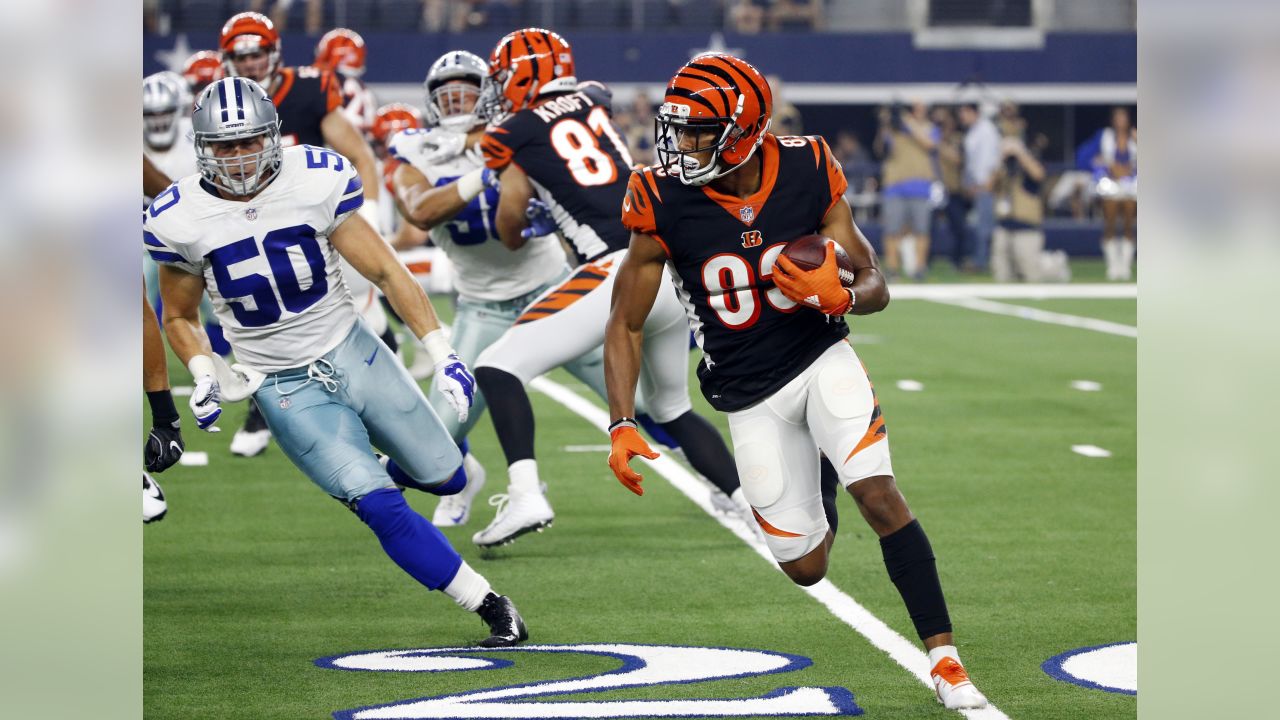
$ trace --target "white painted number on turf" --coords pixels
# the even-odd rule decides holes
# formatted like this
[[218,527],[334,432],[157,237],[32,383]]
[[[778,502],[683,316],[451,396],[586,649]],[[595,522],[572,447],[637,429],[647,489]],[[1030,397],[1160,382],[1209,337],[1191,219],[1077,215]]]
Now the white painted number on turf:
[[502,669],[513,665],[512,661],[479,656],[519,653],[561,653],[588,654],[615,658],[623,663],[618,669],[594,675],[420,698],[382,705],[335,712],[338,720],[410,720],[434,718],[503,719],[528,718],[619,718],[800,716],[804,715],[847,716],[863,714],[849,690],[837,687],[798,687],[776,690],[759,697],[720,699],[670,699],[534,702],[527,701],[543,697],[767,675],[803,669],[813,663],[808,658],[761,650],[616,644],[530,646],[492,649],[470,648],[437,648],[370,652],[318,659],[317,666],[341,670],[395,672],[440,672]]

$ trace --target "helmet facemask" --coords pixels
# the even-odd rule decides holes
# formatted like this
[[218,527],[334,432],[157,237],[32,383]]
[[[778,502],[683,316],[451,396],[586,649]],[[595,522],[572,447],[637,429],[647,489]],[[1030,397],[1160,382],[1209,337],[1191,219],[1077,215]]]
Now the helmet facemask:
[[[659,163],[667,172],[676,176],[685,185],[702,186],[726,175],[746,163],[762,141],[768,126],[768,121],[741,161],[734,163],[725,162],[723,155],[734,147],[747,132],[736,123],[742,111],[743,99],[739,96],[735,113],[730,117],[707,117],[691,118],[689,106],[677,103],[663,103],[655,119],[654,147]],[[713,130],[714,143],[685,150],[680,150],[680,139],[686,133],[695,132],[695,138],[704,134],[708,130]],[[696,156],[710,151],[710,157],[704,164]]]
[[144,138],[147,146],[160,150],[166,150],[172,146],[176,139],[178,127],[179,108],[175,105],[172,109],[164,110],[144,110],[143,116],[144,126]]
[[[224,52],[223,66],[225,77],[242,76],[254,81],[265,87],[270,87],[280,66],[280,50],[279,45],[270,43],[262,36],[249,34],[244,34],[234,38],[233,50]],[[243,55],[253,54],[259,52],[265,52],[267,56],[267,64],[264,76],[260,79],[241,74],[236,68],[235,59]]]
[[[236,196],[248,196],[260,191],[278,174],[282,163],[283,154],[278,123],[266,128],[254,128],[236,133],[196,133],[195,141],[198,167],[203,178],[223,190]],[[256,137],[263,137],[263,147],[258,152],[220,157],[215,152],[215,146],[220,143],[250,139]]]
[[[457,79],[429,85],[426,107],[426,120],[427,124],[458,132],[467,132],[484,121],[485,115],[481,105],[482,93],[480,85],[475,84],[466,79]],[[469,106],[470,110],[461,110]]]

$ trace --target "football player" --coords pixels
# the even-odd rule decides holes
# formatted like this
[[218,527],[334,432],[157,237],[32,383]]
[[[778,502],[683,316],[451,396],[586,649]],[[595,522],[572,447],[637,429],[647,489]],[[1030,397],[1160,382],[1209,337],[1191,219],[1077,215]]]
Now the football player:
[[[298,144],[318,146],[326,144],[353,162],[363,182],[365,202],[360,211],[367,221],[377,227],[378,176],[375,159],[363,137],[344,115],[339,85],[334,73],[308,66],[281,67],[281,40],[270,19],[257,12],[242,12],[230,18],[222,28],[219,44],[224,70],[227,76],[242,76],[253,80],[269,92],[281,119],[282,144],[286,147]],[[244,426],[234,435],[230,449],[234,454],[251,457],[264,452],[270,442],[270,432],[258,408],[251,402]],[[394,334],[389,332],[385,314],[372,288],[354,271],[344,267],[351,285],[352,298],[385,341],[395,347]]]
[[218,52],[207,50],[201,50],[192,54],[185,62],[181,73],[187,82],[193,96],[198,96],[208,84],[223,77],[222,60]]
[[[394,198],[395,189],[393,181],[395,173],[401,162],[390,154],[389,143],[396,134],[404,130],[423,128],[422,114],[415,107],[402,103],[389,103],[378,108],[370,132],[371,145],[380,164],[383,178],[384,201],[379,203],[380,215],[379,230],[397,250],[401,251],[423,245],[429,237],[427,233],[411,224],[403,221]],[[416,374],[410,369],[416,379],[425,379]]]
[[[434,61],[423,84],[426,92],[425,130],[408,130],[393,137],[389,147],[392,157],[400,161],[393,178],[397,205],[407,222],[430,233],[434,244],[446,253],[453,267],[458,297],[452,340],[464,362],[471,363],[519,318],[523,308],[570,274],[565,253],[552,225],[542,225],[540,233],[527,229],[521,245],[513,251],[506,248],[497,235],[495,215],[499,197],[491,170],[486,167],[478,146],[485,133],[485,117],[477,111],[477,100],[489,66],[479,57],[466,51],[451,51]],[[442,498],[432,520],[438,525],[460,525],[468,521],[471,501],[485,479],[481,466],[467,453],[468,486],[465,492]],[[602,355],[598,348],[566,364],[569,371],[604,395]],[[480,392],[466,422],[444,422],[465,452],[465,437],[478,420],[486,404]],[[438,413],[446,401],[433,387],[428,396]]]
[[342,83],[341,87],[343,110],[351,124],[358,130],[367,135],[371,130],[375,115],[376,102],[372,92],[361,79],[365,71],[367,51],[363,38],[355,31],[345,28],[336,28],[326,33],[317,44],[314,67],[335,73]]
[[[462,458],[440,420],[389,348],[374,335],[353,307],[337,260],[340,254],[382,291],[436,363],[435,383],[449,400],[450,412],[465,419],[474,393],[474,379],[447,341],[427,296],[373,228],[356,212],[363,201],[362,179],[348,159],[330,150],[308,146],[282,147],[277,110],[263,88],[244,77],[229,77],[211,84],[196,102],[193,118],[199,173],[182,179],[160,194],[145,214],[144,247],[159,264],[168,343],[191,371],[195,387],[189,402],[201,430],[214,429],[222,401],[254,396],[285,455],[320,488],[349,507],[373,531],[389,558],[428,589],[439,589],[467,610],[478,612],[492,632],[482,646],[509,646],[528,638],[522,621],[510,599],[493,593],[487,580],[468,567],[441,532],[407,505],[397,485],[437,494],[455,493]],[[207,287],[240,363],[230,368],[219,367],[196,320],[200,295]],[[387,454],[375,457],[371,443]]]
[[[152,427],[144,448],[144,466],[147,471],[161,473],[179,460],[185,447],[181,432],[180,419],[173,401],[167,371],[165,351],[156,315],[148,299],[144,283],[143,306],[143,388],[148,400],[152,417]],[[143,494],[143,524],[163,519],[167,511],[167,503],[163,491],[148,473],[144,471]],[[169,184],[169,178],[156,168],[144,153],[143,180],[144,194],[150,196],[158,194]]]
[[[491,52],[482,100],[486,116],[506,118],[489,128],[482,142],[487,167],[501,174],[501,192],[495,218],[498,237],[509,250],[520,250],[532,235],[543,235],[548,213],[570,244],[580,264],[568,279],[532,302],[506,333],[483,352],[477,361],[477,379],[492,409],[491,416],[509,466],[509,492],[491,524],[472,538],[482,548],[507,543],[521,534],[548,526],[555,516],[542,488],[534,455],[534,418],[524,384],[601,346],[615,271],[626,252],[628,233],[616,217],[633,159],[611,118],[611,94],[602,84],[577,82],[571,47],[559,34],[538,28],[527,28],[507,34]],[[689,327],[674,288],[666,287],[645,325],[645,379],[640,392],[649,416],[679,444],[693,468],[728,496],[740,490],[731,456],[716,428],[692,411],[687,385]],[[525,212],[536,195],[532,218]]]
[[[842,169],[821,137],[778,137],[768,132],[773,99],[767,81],[750,63],[728,55],[714,53],[693,58],[669,83],[654,126],[659,165],[632,173],[622,207],[623,222],[630,231],[630,251],[617,275],[605,347],[612,421],[609,465],[623,486],[641,495],[643,478],[628,466],[632,456],[654,457],[631,418],[647,320],[655,300],[664,294],[667,271],[676,278],[703,354],[697,371],[705,398],[728,418],[743,487],[779,567],[797,584],[809,586],[824,578],[834,535],[825,517],[819,481],[819,453],[833,460],[841,481],[880,540],[885,565],[928,652],[938,699],[948,708],[977,708],[987,704],[959,662],[930,542],[895,484],[884,418],[864,368],[847,339],[846,313],[871,314],[887,306],[889,295],[873,249],[853,223]],[[805,271],[781,254],[789,241],[817,232],[839,243],[857,268],[852,278],[842,279],[830,244],[821,267]]]

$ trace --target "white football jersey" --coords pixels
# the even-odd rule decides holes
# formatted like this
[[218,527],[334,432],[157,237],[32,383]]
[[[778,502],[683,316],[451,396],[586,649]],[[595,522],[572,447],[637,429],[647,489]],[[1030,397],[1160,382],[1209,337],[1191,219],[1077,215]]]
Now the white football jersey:
[[[509,251],[498,238],[495,217],[499,194],[495,188],[487,188],[453,219],[430,230],[431,241],[446,252],[454,268],[454,284],[461,298],[485,302],[500,302],[524,295],[556,279],[564,270],[566,258],[562,245],[555,235],[533,238],[517,251]],[[435,186],[445,185],[474,170],[485,167],[477,147],[473,147],[447,161],[428,163],[425,151],[404,158]],[[448,132],[436,128],[428,132]],[[423,142],[415,147],[424,148]]]
[[308,365],[344,340],[358,317],[339,267],[339,255],[327,238],[363,201],[363,187],[354,165],[333,150],[301,145],[283,149],[283,164],[276,178],[249,202],[224,200],[197,174],[184,177],[159,195],[144,213],[144,248],[154,260],[203,277],[217,316],[239,362],[266,373]]
[[190,117],[179,117],[176,122],[178,126],[175,141],[168,149],[160,150],[147,146],[144,141],[144,154],[157,168],[173,181],[197,172],[193,130]]

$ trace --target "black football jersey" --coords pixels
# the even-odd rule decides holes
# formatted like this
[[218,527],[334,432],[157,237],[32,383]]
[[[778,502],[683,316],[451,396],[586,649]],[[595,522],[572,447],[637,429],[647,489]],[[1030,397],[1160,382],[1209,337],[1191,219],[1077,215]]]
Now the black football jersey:
[[618,220],[618,208],[622,201],[632,162],[624,140],[612,120],[611,91],[597,82],[584,82],[573,92],[559,94],[532,107],[518,111],[487,131],[481,145],[487,166],[496,171],[515,163],[528,176],[539,198],[548,205],[562,233],[576,251],[579,262],[589,261],[613,251],[627,248],[630,234]]
[[329,71],[323,71],[307,66],[283,68],[280,72],[280,83],[272,97],[281,121],[282,145],[286,147],[301,144],[323,147],[325,142],[320,125],[326,115],[342,104],[341,88],[335,75]]
[[628,229],[654,237],[667,251],[669,266],[704,358],[697,369],[703,393],[713,407],[724,412],[743,409],[763,400],[805,370],[819,355],[849,334],[844,318],[828,316],[787,299],[772,281],[772,266],[788,241],[818,231],[827,212],[843,195],[848,183],[822,137],[778,137],[768,134],[759,150],[762,161],[761,188],[747,199],[725,195],[707,187],[690,187],[655,167],[632,174],[623,206],[623,223]]

